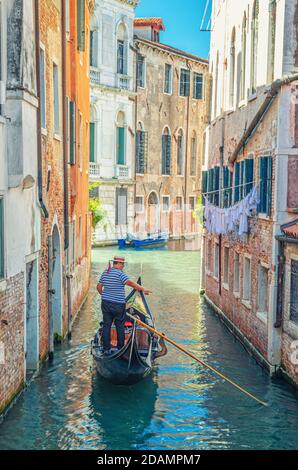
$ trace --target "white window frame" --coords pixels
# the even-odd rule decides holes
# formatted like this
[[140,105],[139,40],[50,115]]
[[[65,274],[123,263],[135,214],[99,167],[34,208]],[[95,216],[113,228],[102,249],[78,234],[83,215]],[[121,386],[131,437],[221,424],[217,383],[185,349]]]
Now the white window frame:
[[[229,290],[229,266],[230,252],[230,248],[228,245],[224,245],[223,248],[223,287],[227,290]],[[226,252],[228,252],[228,256],[226,261],[226,259]],[[227,265],[226,263],[227,260]]]
[[[45,47],[43,43],[40,43],[40,45],[39,52],[43,51],[44,67],[44,121],[44,127],[42,121],[41,122],[41,126],[42,132],[46,132],[47,128],[47,96],[46,77],[46,51]],[[41,75],[40,77],[40,81],[41,81]],[[40,87],[41,87],[41,83],[40,82]]]
[[[163,195],[162,198],[162,211],[163,213],[167,213],[170,212],[170,196],[168,195]],[[164,209],[164,199],[167,199],[168,201],[168,209]]]
[[143,214],[145,212],[144,201],[144,196],[142,195],[136,195],[136,199],[139,198],[142,200],[141,205],[141,210],[139,210],[137,209],[138,205],[136,201],[136,211],[135,209],[136,214]]
[[[252,266],[251,265],[251,257],[246,254],[243,257],[243,262],[242,266],[243,272],[242,293],[242,302],[247,308],[251,308],[251,298],[252,294],[251,289]],[[249,294],[247,297],[246,292],[247,288],[246,287],[246,281],[250,282],[249,283]],[[246,264],[247,260],[249,263],[249,268],[248,279],[247,277],[246,268]]]
[[[240,296],[240,274],[241,260],[240,253],[236,251],[234,251],[233,268],[233,292],[235,297],[239,298]],[[238,259],[238,268],[237,285],[237,289],[236,290],[236,285],[235,278],[236,280],[235,272],[236,262],[235,264],[236,255]]]
[[214,248],[213,253],[214,251],[213,266],[213,276],[218,282],[219,280],[219,243],[216,239],[214,242]]

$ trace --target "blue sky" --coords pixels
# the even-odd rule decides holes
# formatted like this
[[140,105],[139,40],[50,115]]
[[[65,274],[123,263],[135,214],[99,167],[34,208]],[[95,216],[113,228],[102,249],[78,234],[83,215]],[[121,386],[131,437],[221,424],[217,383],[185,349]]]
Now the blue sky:
[[136,17],[162,17],[167,30],[161,33],[161,42],[200,56],[208,59],[209,44],[210,40],[209,32],[200,32],[200,27],[205,7],[206,0],[140,0],[140,4],[136,9]]

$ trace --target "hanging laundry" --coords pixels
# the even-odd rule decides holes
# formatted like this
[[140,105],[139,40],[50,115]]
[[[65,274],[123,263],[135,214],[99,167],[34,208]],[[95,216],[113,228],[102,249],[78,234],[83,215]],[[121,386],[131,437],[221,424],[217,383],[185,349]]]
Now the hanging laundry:
[[248,232],[248,217],[252,217],[252,211],[257,208],[259,203],[257,189],[255,186],[246,197],[230,208],[222,208],[215,206],[209,202],[205,196],[205,210],[204,215],[206,223],[206,227],[209,233],[220,235],[220,234],[225,235],[231,232],[235,232],[241,235]]

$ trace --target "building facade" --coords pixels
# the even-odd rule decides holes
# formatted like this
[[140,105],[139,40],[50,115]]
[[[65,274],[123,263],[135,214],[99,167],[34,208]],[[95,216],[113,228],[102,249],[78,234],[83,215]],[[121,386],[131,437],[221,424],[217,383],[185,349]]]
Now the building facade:
[[94,242],[115,241],[122,234],[133,231],[134,209],[134,184],[133,180],[134,172],[133,166],[134,148],[134,101],[135,97],[134,78],[133,24],[134,10],[139,0],[105,0],[97,1],[91,21],[90,52],[91,115],[90,134],[90,181],[100,183],[99,187],[94,190],[101,200],[105,213],[104,221],[96,227]]
[[210,70],[212,78],[211,122],[206,132],[206,150],[203,167],[202,190],[215,213],[214,207],[229,208],[237,206],[256,188],[259,200],[257,209],[252,211],[247,230],[214,231],[206,228],[204,232],[202,281],[207,299],[223,317],[233,330],[271,372],[282,366],[288,370],[288,362],[283,359],[291,354],[290,343],[283,340],[283,323],[278,312],[278,264],[279,256],[277,236],[281,235],[281,226],[294,218],[297,207],[297,191],[294,183],[297,179],[297,70],[297,2],[292,0],[268,1],[252,0],[247,2],[234,0],[218,1],[213,2],[210,60]]
[[38,184],[37,159],[37,111],[38,105],[37,92],[35,50],[34,0],[20,0],[13,2],[1,0],[0,5],[0,414],[24,386],[27,373],[37,368],[39,360],[39,336],[40,324],[39,319],[38,272],[40,241],[40,211],[37,204]]
[[136,118],[135,173],[136,184],[135,193],[135,232],[145,236],[149,233],[167,232],[172,237],[177,238],[197,234],[199,230],[199,224],[194,215],[200,191],[201,159],[203,152],[203,140],[204,130],[208,121],[206,101],[208,90],[206,84],[208,80],[208,61],[204,59],[166,45],[160,42],[160,35],[165,28],[161,18],[136,18],[134,24],[136,56],[136,83],[137,97],[135,111]]

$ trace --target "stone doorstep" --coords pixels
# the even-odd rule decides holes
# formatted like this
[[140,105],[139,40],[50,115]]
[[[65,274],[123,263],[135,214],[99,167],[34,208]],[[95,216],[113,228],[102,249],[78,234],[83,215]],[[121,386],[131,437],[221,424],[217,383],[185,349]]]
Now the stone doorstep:
[[205,292],[204,294],[204,298],[207,303],[220,318],[222,320],[226,327],[240,343],[241,343],[248,353],[254,357],[259,365],[268,372],[270,376],[278,374],[281,366],[276,366],[269,363],[262,355],[250,342],[237,326],[233,324],[231,320],[227,317],[221,309],[215,305]]

